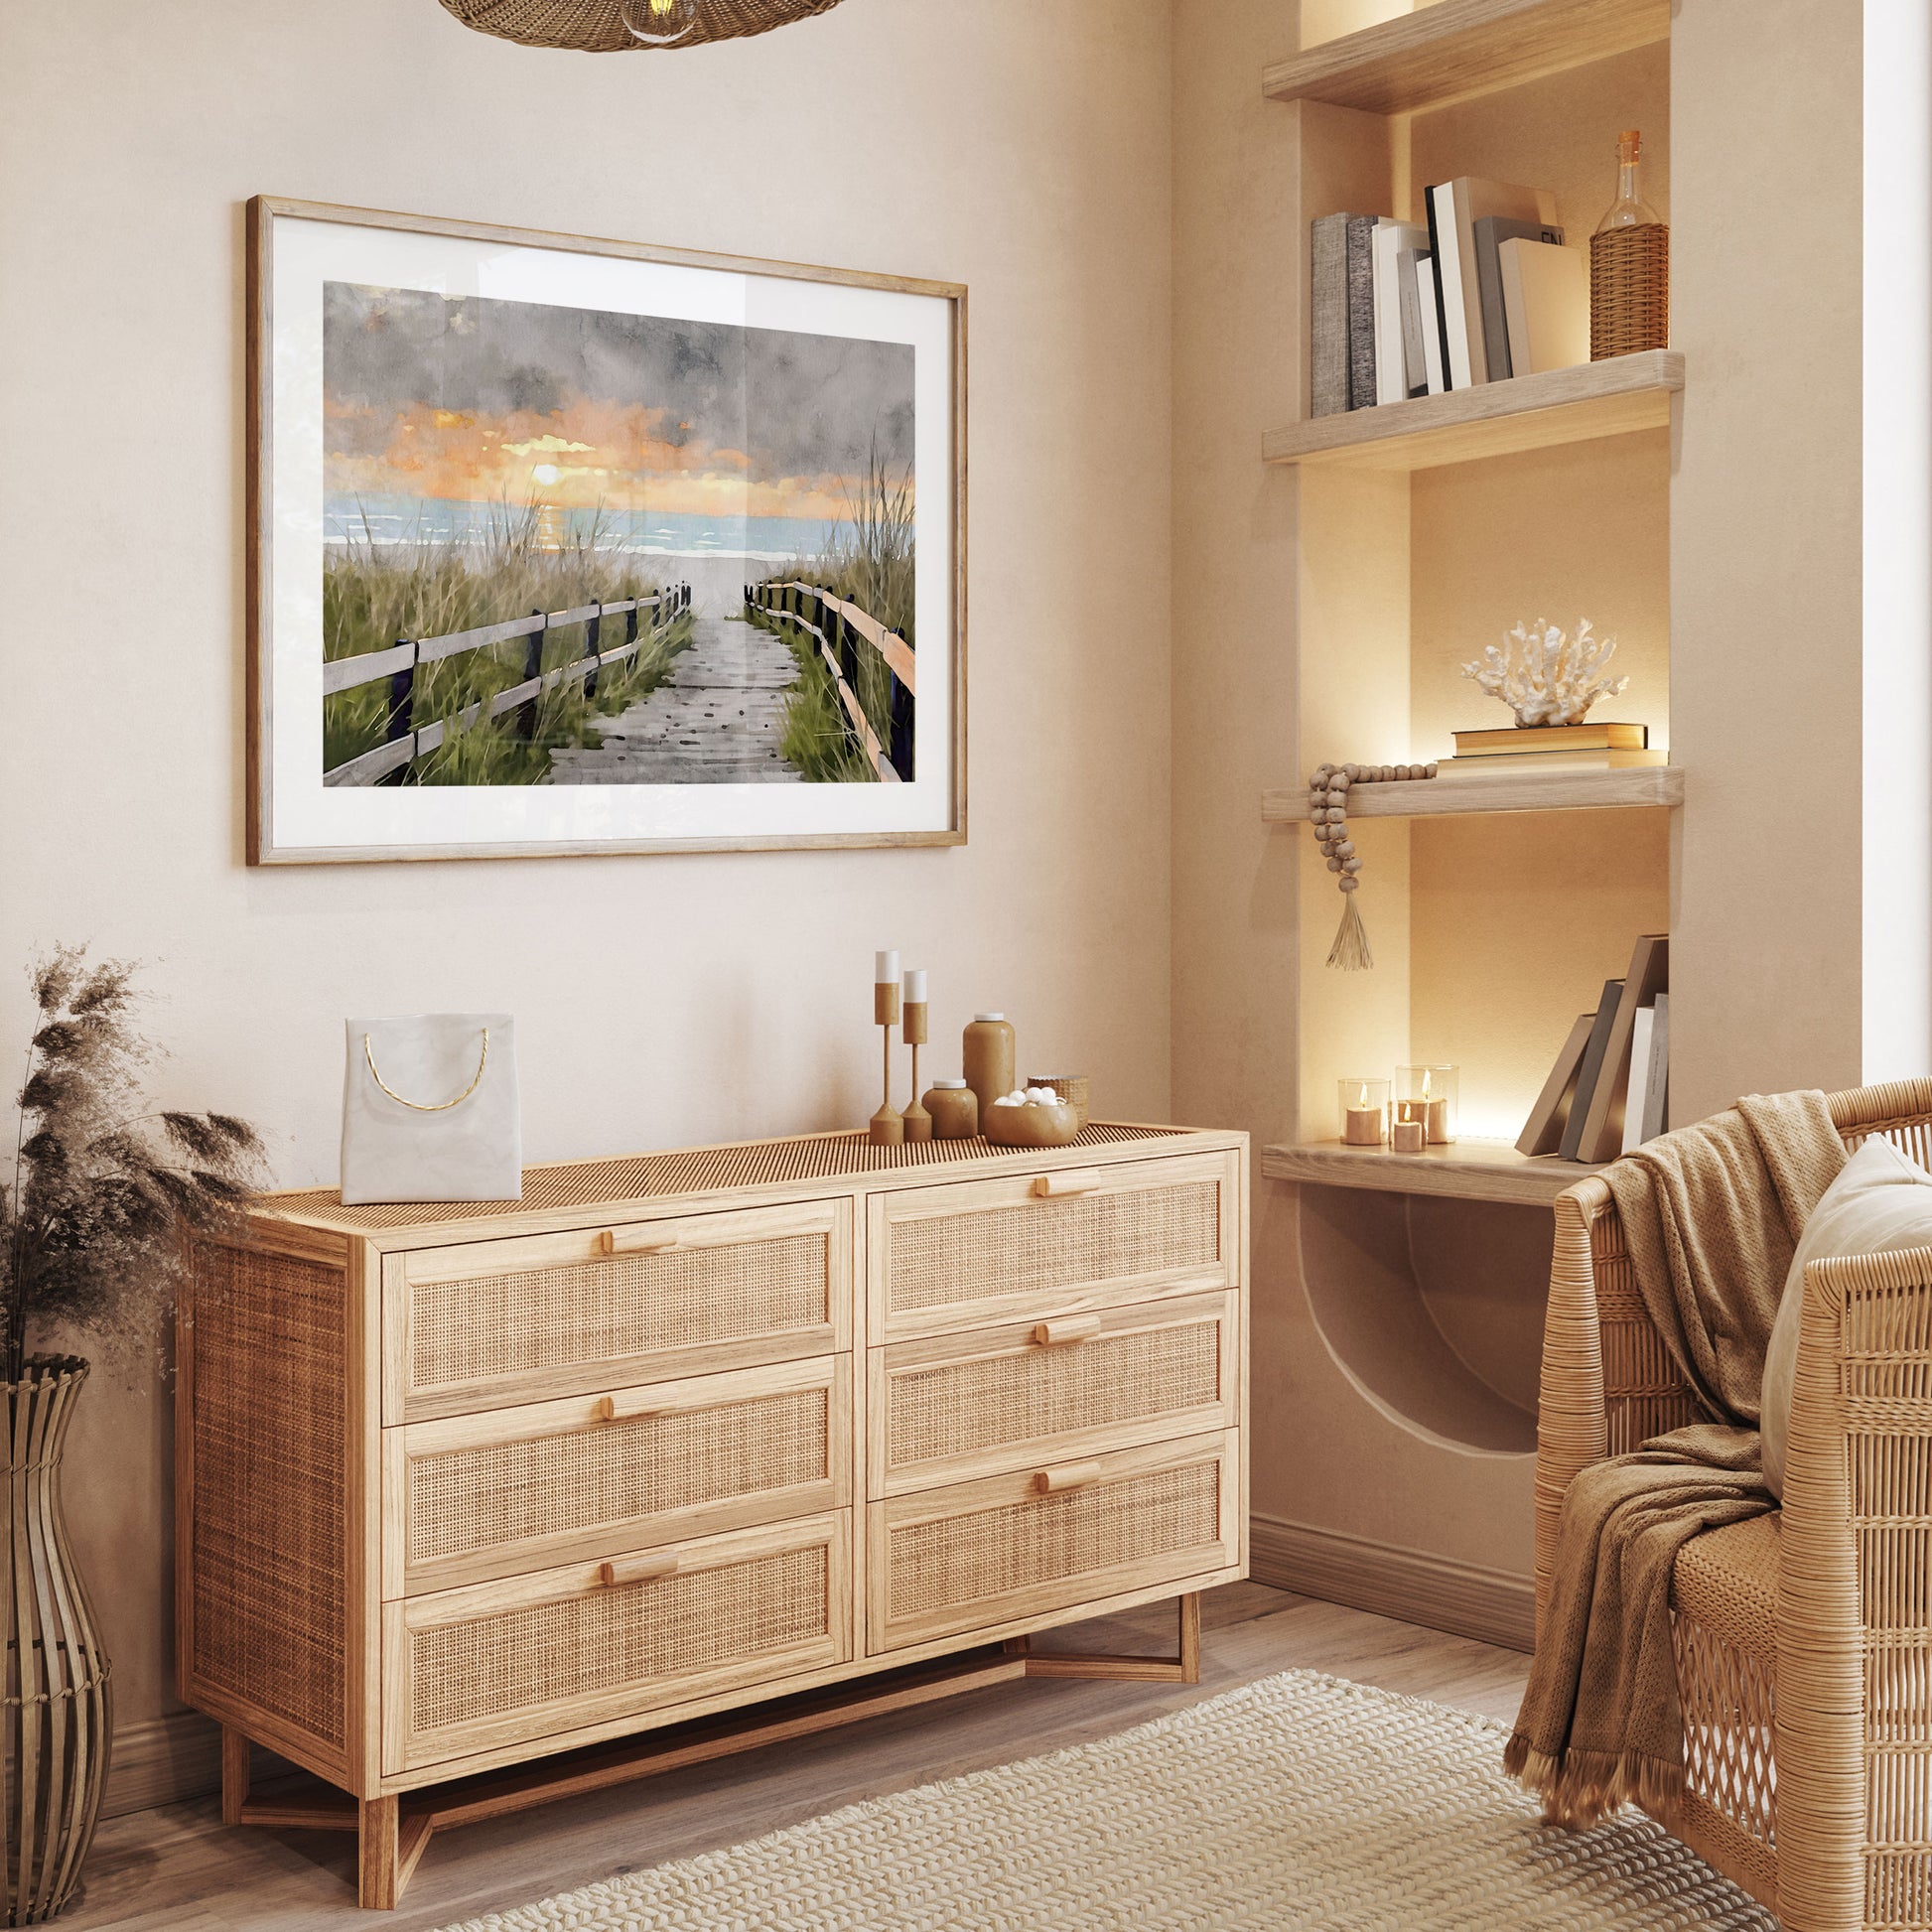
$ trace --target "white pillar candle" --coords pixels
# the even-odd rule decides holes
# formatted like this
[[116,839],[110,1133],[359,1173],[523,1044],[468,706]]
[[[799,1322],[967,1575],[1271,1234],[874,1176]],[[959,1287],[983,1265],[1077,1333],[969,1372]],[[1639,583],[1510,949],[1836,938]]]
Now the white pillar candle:
[[927,1000],[927,969],[908,969],[903,975],[903,999],[908,1004],[924,1004]]
[[875,979],[877,985],[888,985],[897,983],[899,977],[899,955],[897,949],[877,951]]

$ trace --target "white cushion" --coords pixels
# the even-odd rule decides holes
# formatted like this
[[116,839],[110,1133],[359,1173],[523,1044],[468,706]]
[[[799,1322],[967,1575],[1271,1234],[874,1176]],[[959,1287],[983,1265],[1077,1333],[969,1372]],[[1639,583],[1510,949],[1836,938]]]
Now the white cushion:
[[1771,1493],[1782,1498],[1789,1421],[1799,1337],[1804,1268],[1813,1260],[1932,1245],[1932,1177],[1887,1141],[1875,1136],[1860,1146],[1807,1220],[1795,1252],[1767,1350],[1761,1407],[1762,1468]]

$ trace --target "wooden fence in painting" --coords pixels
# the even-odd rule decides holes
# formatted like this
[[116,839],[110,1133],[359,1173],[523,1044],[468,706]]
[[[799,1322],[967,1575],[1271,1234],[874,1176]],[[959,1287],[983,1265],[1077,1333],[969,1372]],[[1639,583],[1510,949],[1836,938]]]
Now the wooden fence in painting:
[[[650,632],[691,609],[691,586],[678,584],[648,598],[593,604],[561,612],[533,612],[529,617],[433,638],[401,639],[389,648],[327,661],[324,667],[324,697],[387,678],[389,695],[383,743],[325,772],[323,783],[329,787],[403,783],[410,762],[440,748],[450,727],[469,728],[486,711],[490,718],[520,710],[519,731],[526,739],[534,732],[537,698],[565,681],[582,679],[588,696],[595,696],[600,669],[634,655],[640,646],[640,618],[651,613]],[[526,640],[523,680],[485,701],[479,699],[452,717],[417,727],[414,722],[417,671],[423,666],[471,651],[497,647],[520,638]],[[544,673],[541,663],[546,633],[576,624],[585,625],[584,651],[577,659]],[[608,650],[601,648],[604,622],[623,619],[623,642]]]
[[[915,701],[915,654],[912,646],[860,608],[822,587],[795,580],[745,586],[746,606],[779,618],[814,637],[833,679],[852,734],[883,781],[910,781],[913,771]],[[859,653],[863,650],[875,651],[891,673],[889,713],[883,738],[857,697]]]

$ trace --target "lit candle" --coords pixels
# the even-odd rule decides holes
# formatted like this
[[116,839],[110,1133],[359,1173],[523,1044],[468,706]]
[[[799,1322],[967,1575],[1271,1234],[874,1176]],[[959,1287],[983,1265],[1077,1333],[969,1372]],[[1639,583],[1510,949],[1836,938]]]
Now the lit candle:
[[1383,1139],[1383,1108],[1369,1105],[1368,1087],[1365,1081],[1361,1086],[1357,1103],[1347,1108],[1344,1130],[1345,1144],[1359,1146],[1380,1146]]
[[[1425,1130],[1423,1122],[1410,1118],[1405,1118],[1396,1122],[1391,1129],[1391,1145],[1394,1152],[1405,1154],[1421,1154],[1425,1149]],[[1414,1103],[1402,1103],[1406,1108]]]
[[1430,1071],[1425,1067],[1422,1088],[1422,1118],[1426,1128],[1426,1140],[1433,1144],[1449,1144],[1451,1139],[1449,1123],[1449,1102],[1447,1097],[1432,1098],[1430,1090]]

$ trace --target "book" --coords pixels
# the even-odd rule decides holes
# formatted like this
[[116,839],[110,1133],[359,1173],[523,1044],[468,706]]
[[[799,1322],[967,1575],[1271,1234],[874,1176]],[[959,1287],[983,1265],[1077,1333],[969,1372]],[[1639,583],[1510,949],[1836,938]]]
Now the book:
[[1345,260],[1349,376],[1349,409],[1375,406],[1377,399],[1375,311],[1373,283],[1372,242],[1377,216],[1348,215],[1346,227]]
[[1417,277],[1427,392],[1431,394],[1445,393],[1447,385],[1442,355],[1440,325],[1440,310],[1433,254],[1422,254],[1417,260]]
[[1662,751],[1624,751],[1608,750],[1599,752],[1460,755],[1437,761],[1439,772],[1465,775],[1517,772],[1549,772],[1563,770],[1602,770],[1662,766],[1668,762],[1668,754]]
[[1640,1006],[1635,1015],[1632,1032],[1629,1081],[1626,1094],[1620,1153],[1627,1156],[1643,1143],[1642,1124],[1647,1101],[1651,1064],[1651,1047],[1656,1014],[1654,1006]]
[[1605,981],[1582,1060],[1560,1149],[1562,1159],[1579,1162],[1589,1109],[1604,1066],[1609,1037],[1625,983],[1620,978]]
[[1500,754],[1545,754],[1563,751],[1647,750],[1649,729],[1644,725],[1603,721],[1562,726],[1491,728],[1456,731],[1452,734],[1457,755]]
[[1401,262],[1402,254],[1427,245],[1427,229],[1386,216],[1376,224],[1371,240],[1375,328],[1376,400],[1378,404],[1403,400],[1411,393],[1405,338]]
[[1474,221],[1489,214],[1543,225],[1556,223],[1555,196],[1547,192],[1465,176],[1427,189],[1432,243],[1438,266],[1439,295],[1449,386],[1452,390],[1488,381],[1487,352],[1483,338],[1479,282],[1475,254]]
[[1667,1130],[1669,1066],[1669,1021],[1670,995],[1665,991],[1658,993],[1652,1007],[1653,1020],[1649,1043],[1650,1055],[1640,1133],[1641,1143],[1653,1140]]
[[1498,251],[1512,370],[1518,375],[1577,365],[1589,360],[1589,298],[1587,260],[1583,251],[1520,238],[1501,242]]
[[1560,1148],[1576,1088],[1581,1065],[1595,1019],[1594,1012],[1580,1015],[1564,1044],[1515,1144],[1518,1152],[1528,1156],[1555,1154]]
[[1488,380],[1507,380],[1513,372],[1510,355],[1500,264],[1498,252],[1502,240],[1527,239],[1562,246],[1565,240],[1565,228],[1554,223],[1526,221],[1499,215],[1482,215],[1473,224],[1478,289]]
[[1334,214],[1316,218],[1311,224],[1311,416],[1318,417],[1347,411],[1349,384],[1346,261],[1347,214]]
[[1669,942],[1667,934],[1642,935],[1635,943],[1614,1014],[1598,1077],[1590,1097],[1581,1134],[1579,1159],[1595,1164],[1615,1160],[1621,1152],[1625,1108],[1631,1065],[1635,1014],[1668,988]]
[[1435,335],[1439,347],[1446,391],[1456,386],[1453,373],[1454,366],[1449,349],[1448,301],[1445,288],[1445,278],[1449,266],[1449,257],[1454,253],[1452,192],[1445,186],[1425,188],[1424,199],[1430,248],[1432,279],[1430,285],[1435,317]]
[[1423,315],[1419,284],[1419,267],[1429,260],[1428,249],[1424,247],[1400,250],[1397,270],[1404,352],[1404,371],[1408,397],[1429,394],[1429,384],[1424,349]]

